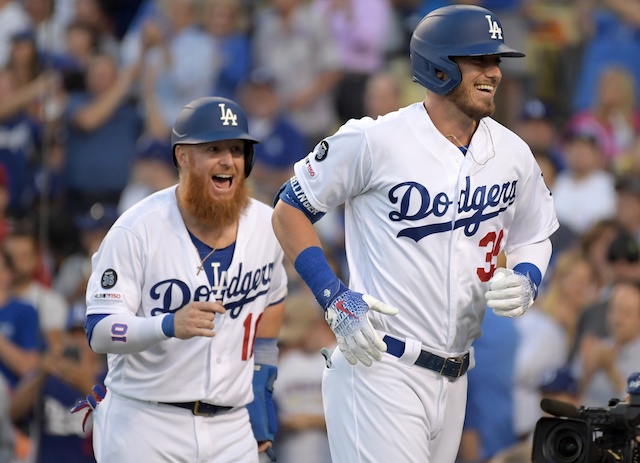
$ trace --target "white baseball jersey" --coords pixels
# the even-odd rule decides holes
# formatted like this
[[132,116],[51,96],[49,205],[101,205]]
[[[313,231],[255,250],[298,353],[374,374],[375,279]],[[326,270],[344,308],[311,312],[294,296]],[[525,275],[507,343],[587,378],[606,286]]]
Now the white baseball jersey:
[[528,146],[515,134],[490,118],[481,120],[465,155],[436,129],[420,102],[374,120],[367,118],[348,122],[337,133],[318,144],[313,152],[295,164],[295,175],[310,205],[323,213],[345,202],[346,250],[350,273],[349,288],[373,296],[400,309],[397,316],[386,316],[369,311],[374,327],[397,336],[417,339],[434,352],[459,353],[468,350],[473,340],[480,335],[480,326],[485,308],[485,295],[501,249],[507,253],[522,246],[546,240],[558,226],[551,194],[544,183],[541,172]]
[[145,401],[179,402],[200,400],[217,405],[240,406],[252,401],[253,349],[257,325],[264,308],[283,299],[286,294],[287,277],[282,263],[283,252],[271,228],[271,208],[253,199],[240,219],[234,254],[228,272],[219,272],[214,263],[214,286],[209,282],[205,272],[196,272],[202,262],[179,213],[174,186],[152,195],[125,211],[108,233],[92,260],[93,272],[87,288],[87,314],[127,314],[143,317],[152,317],[175,311],[192,301],[213,300],[221,295],[227,313],[216,318],[214,338],[196,337],[186,340],[170,338],[155,345],[143,352],[123,355],[108,354],[109,371],[105,383],[110,390],[122,396]]

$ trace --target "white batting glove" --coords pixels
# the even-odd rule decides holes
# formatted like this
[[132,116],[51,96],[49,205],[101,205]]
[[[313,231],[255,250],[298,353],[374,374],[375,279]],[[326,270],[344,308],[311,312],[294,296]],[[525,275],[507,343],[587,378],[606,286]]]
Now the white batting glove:
[[349,363],[354,366],[358,360],[368,367],[372,364],[372,359],[379,360],[388,347],[373,328],[367,316],[368,310],[373,310],[386,315],[394,315],[398,313],[398,309],[391,307],[369,295],[365,295],[346,289],[335,297],[327,307],[325,313],[325,319],[335,334],[338,346]]
[[489,282],[490,290],[485,295],[487,302],[487,306],[493,310],[496,315],[513,318],[522,315],[533,304],[534,298],[534,289],[533,284],[527,276],[517,273],[510,269],[504,268],[498,268]]

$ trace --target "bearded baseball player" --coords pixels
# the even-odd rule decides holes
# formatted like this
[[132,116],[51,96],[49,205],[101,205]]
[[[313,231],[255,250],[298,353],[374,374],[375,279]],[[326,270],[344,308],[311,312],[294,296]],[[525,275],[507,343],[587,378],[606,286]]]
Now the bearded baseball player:
[[107,394],[96,408],[100,395],[88,396],[94,419],[94,450],[98,462],[258,462],[258,452],[270,448],[275,433],[275,412],[271,395],[276,374],[277,338],[282,318],[287,284],[281,248],[270,226],[271,208],[248,197],[245,180],[252,168],[254,138],[249,135],[245,113],[234,101],[211,96],[193,101],[181,110],[172,132],[173,157],[179,172],[179,184],[145,198],[122,215],[112,227],[92,261],[92,271],[87,290],[87,334],[92,350],[108,354]]
[[[479,336],[486,305],[506,318],[522,315],[532,303],[551,257],[550,235],[558,226],[552,199],[529,147],[520,138],[491,118],[495,108],[494,97],[501,80],[500,59],[525,56],[505,44],[501,22],[491,11],[476,6],[456,5],[434,10],[417,25],[410,43],[413,78],[427,89],[425,100],[380,117],[348,121],[333,135],[321,141],[310,155],[295,164],[295,174],[279,191],[273,217],[274,230],[288,258],[315,295],[337,337],[338,346],[327,363],[323,379],[323,396],[332,457],[335,463],[393,462],[454,463],[464,422],[467,387],[466,371],[474,365],[472,342]],[[347,287],[330,269],[313,224],[327,212],[345,203],[346,250],[350,277]],[[506,254],[506,268],[496,268],[500,251]]]

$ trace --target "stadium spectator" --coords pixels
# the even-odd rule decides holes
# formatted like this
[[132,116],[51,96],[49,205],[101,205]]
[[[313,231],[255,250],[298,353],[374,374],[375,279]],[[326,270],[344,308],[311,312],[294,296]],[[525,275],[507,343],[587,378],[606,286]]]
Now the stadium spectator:
[[339,55],[328,24],[325,18],[318,16],[304,0],[270,0],[264,7],[259,9],[255,17],[253,43],[255,67],[269,69],[275,77],[278,92],[284,111],[305,135],[309,146],[304,155],[322,138],[334,128],[337,121],[333,103],[334,88],[340,77],[340,66]]
[[312,0],[312,6],[317,15],[326,19],[339,53],[341,76],[335,88],[334,103],[339,122],[343,123],[352,118],[360,118],[365,115],[364,104],[364,95],[366,83],[369,77],[382,69],[384,65],[387,41],[391,26],[391,0]]
[[96,203],[87,211],[75,218],[74,223],[79,231],[81,249],[64,259],[59,268],[54,278],[53,287],[66,298],[71,306],[84,301],[86,293],[86,286],[91,270],[91,257],[98,249],[106,233],[118,217],[116,206],[112,204]]
[[581,368],[579,374],[582,391],[582,401],[584,406],[601,407],[607,404],[610,399],[615,398],[622,400],[625,394],[627,384],[626,380],[633,372],[638,371],[638,360],[640,356],[640,284],[636,281],[627,281],[621,280],[614,284],[607,312],[607,323],[610,335],[607,339],[600,339],[595,336],[585,336],[580,345]]
[[[35,36],[30,30],[28,30],[14,35],[11,39],[11,44],[9,60],[7,64],[6,69],[13,71],[18,86],[21,86],[34,80],[43,70],[45,62],[45,58],[39,51]],[[35,114],[35,110],[32,114]]]
[[199,27],[200,15],[198,0],[161,0],[158,4],[158,14],[145,20],[141,27],[140,36],[142,53],[137,62],[143,63],[142,73],[151,72],[155,73],[154,88],[159,109],[166,128],[171,128],[184,104],[201,97],[210,95],[218,69],[220,60],[216,53],[212,37]]
[[589,130],[596,134],[602,145],[607,168],[615,168],[621,157],[632,145],[636,137],[640,132],[640,112],[638,108],[637,87],[632,74],[624,66],[613,66],[603,69],[599,77],[596,95],[591,108],[577,113],[568,121],[568,127],[574,129]]
[[614,177],[606,168],[606,160],[604,156],[602,139],[595,133],[583,127],[568,130],[565,136],[563,148],[563,155],[567,167],[557,175],[553,188],[554,202],[559,221],[567,226],[575,233],[579,235],[585,232],[599,220],[613,217],[615,213],[616,198]]
[[22,3],[31,23],[31,29],[35,36],[38,50],[43,53],[48,54],[56,54],[64,52],[66,48],[65,39],[65,31],[66,27],[65,18],[55,15],[55,0],[22,0]]
[[[598,94],[598,83],[603,71],[613,66],[626,67],[635,80],[636,89],[640,87],[640,64],[637,59],[640,54],[640,2],[636,0],[608,0],[603,2],[583,1],[576,2],[578,16],[578,23],[581,27],[583,42],[582,58],[579,67],[574,75],[573,96],[573,112],[586,111],[593,107]],[[640,96],[636,93],[636,99]]]
[[397,75],[389,71],[384,70],[375,73],[369,76],[365,85],[363,100],[364,114],[375,119],[380,116],[398,110],[402,105],[402,93],[400,79]]
[[[576,336],[572,351],[577,354],[584,337],[593,336],[603,339],[609,336],[609,326],[607,320],[608,309],[614,285],[618,281],[633,281],[640,282],[640,248],[637,241],[628,231],[621,229],[617,233],[609,245],[607,251],[607,258],[612,268],[612,275],[609,284],[602,289],[598,300],[586,307],[581,316],[577,327]],[[575,354],[573,360],[576,360]]]
[[173,185],[178,182],[178,173],[172,159],[172,152],[170,144],[158,139],[147,137],[141,137],[138,142],[130,179],[122,192],[118,206],[118,214],[122,213],[134,204],[153,193]]
[[548,157],[556,164],[556,168],[559,172],[563,169],[564,165],[559,145],[560,137],[557,120],[549,104],[538,99],[533,98],[528,100],[523,104],[519,117],[514,125],[514,130],[530,147],[535,157],[544,156]]
[[[482,325],[482,336],[474,342],[475,367],[468,372],[468,386],[467,405],[458,463],[474,463],[486,461],[501,451],[514,445],[517,439],[514,427],[514,392],[516,352],[520,341],[518,332],[513,319],[496,316],[491,310],[486,310]],[[491,422],[491,427],[485,424]]]
[[524,317],[519,317],[515,321],[520,338],[520,342],[516,354],[514,403],[515,407],[515,431],[520,438],[529,437],[542,413],[539,406],[540,398],[538,387],[545,371],[559,368],[567,363],[569,350],[573,343],[580,314],[595,296],[595,273],[589,261],[580,252],[568,252],[558,257],[550,277],[548,286]]
[[279,339],[282,349],[282,353],[279,359],[278,385],[274,392],[280,426],[275,448],[279,461],[286,463],[331,463],[325,423],[321,390],[322,377],[325,361],[319,350],[323,348],[333,349],[335,345],[335,336],[324,320],[320,309],[309,291],[305,290],[294,296],[288,298],[285,304],[285,318]]
[[135,152],[136,142],[142,131],[142,121],[136,107],[130,100],[130,94],[139,71],[136,65],[119,71],[117,65],[109,55],[98,54],[92,58],[86,77],[86,92],[71,93],[64,113],[63,122],[67,134],[65,154],[64,179],[67,192],[66,201],[73,214],[86,211],[93,203],[98,201],[116,203],[128,180]]
[[212,90],[213,95],[220,96],[231,99],[237,98],[237,91],[239,86],[247,77],[252,66],[250,27],[249,16],[242,0],[205,0],[204,29],[213,37],[216,55],[220,61],[218,70]]
[[14,35],[30,28],[30,21],[28,16],[24,9],[21,1],[15,0],[0,0],[0,68],[4,68],[7,64],[10,56],[11,40]]
[[34,307],[18,300],[11,294],[11,285],[14,270],[12,260],[4,251],[0,251],[0,373],[7,381],[9,386],[12,390],[19,380],[36,366],[38,361],[39,330],[38,321],[38,315]]
[[261,68],[253,71],[239,89],[239,101],[246,111],[251,134],[262,141],[255,146],[255,163],[251,176],[248,180],[251,186],[254,196],[267,204],[271,204],[275,195],[282,184],[293,175],[293,164],[307,154],[307,142],[303,134],[288,118],[283,112],[279,104],[275,78],[267,69]]
[[98,38],[98,32],[93,26],[86,22],[72,21],[65,30],[65,51],[53,58],[57,62],[63,76],[64,87],[67,92],[79,91],[84,90],[84,81],[87,70],[93,56],[99,51]]
[[16,423],[26,421],[30,423],[30,435],[32,442],[30,460],[38,463],[95,463],[92,445],[91,425],[83,428],[83,414],[72,414],[68,411],[90,392],[94,384],[103,382],[106,372],[106,362],[104,356],[95,353],[89,348],[84,331],[85,309],[84,304],[74,306],[70,312],[66,321],[63,341],[63,348],[55,352],[47,352],[42,356],[39,366],[22,379],[15,388],[10,408],[11,418]]
[[576,239],[576,245],[591,262],[594,269],[596,271],[597,301],[605,299],[609,296],[610,289],[610,285],[616,277],[614,269],[613,262],[609,260],[609,247],[613,241],[624,229],[620,223],[615,219],[606,219],[597,222],[591,228]]
[[54,290],[42,284],[38,279],[38,273],[43,265],[43,255],[37,240],[33,226],[18,226],[7,235],[3,243],[3,248],[10,256],[14,265],[14,276],[12,282],[12,291],[14,296],[36,308],[38,315],[41,339],[43,343],[41,349],[57,352],[61,346],[62,338],[69,310],[69,306],[65,298]]
[[98,45],[97,50],[101,52],[109,55],[117,59],[120,55],[120,40],[115,31],[115,25],[105,9],[106,2],[99,0],[73,0],[73,20],[80,23],[87,24],[96,31]]
[[31,207],[35,193],[33,170],[33,164],[36,159],[35,153],[39,146],[41,125],[38,121],[28,115],[28,106],[44,93],[48,80],[43,76],[24,86],[18,87],[14,73],[9,70],[0,70],[0,164],[5,169],[7,176],[5,185],[9,192],[9,203],[7,207],[9,215],[16,217],[24,215]]
[[617,179],[616,186],[617,197],[616,204],[616,217],[620,222],[634,237],[636,241],[640,240],[640,177],[630,176],[625,176]]

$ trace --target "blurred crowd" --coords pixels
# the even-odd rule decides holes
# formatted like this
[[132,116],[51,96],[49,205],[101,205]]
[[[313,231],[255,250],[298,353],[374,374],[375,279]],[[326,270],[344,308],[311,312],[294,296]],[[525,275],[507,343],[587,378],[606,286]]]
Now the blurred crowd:
[[[93,462],[90,428],[83,432],[82,419],[67,411],[105,376],[106,360],[89,349],[84,338],[84,294],[92,255],[119,214],[145,196],[178,182],[170,148],[170,129],[181,106],[196,98],[213,94],[235,99],[247,110],[251,134],[260,140],[250,181],[254,197],[270,204],[280,185],[293,174],[292,165],[307,154],[317,142],[350,118],[376,117],[423,98],[423,89],[411,81],[408,51],[409,35],[421,18],[435,8],[454,3],[480,4],[499,15],[508,44],[527,53],[525,60],[505,60],[495,118],[521,136],[530,145],[554,197],[561,228],[553,235],[553,260],[536,301],[527,314],[515,320],[497,318],[488,310],[475,350],[476,367],[469,372],[469,405],[458,463],[530,461],[531,441],[537,420],[543,415],[539,399],[549,395],[581,405],[605,406],[611,397],[624,398],[626,376],[640,369],[640,62],[640,0],[0,0],[0,462]],[[280,347],[281,357],[275,395],[281,425],[274,445],[281,462],[329,463],[320,389],[324,360],[319,349],[336,343],[313,297],[292,270]],[[337,210],[316,224],[338,274],[346,279],[341,211]]]

